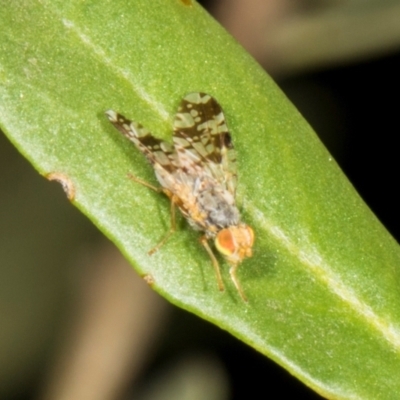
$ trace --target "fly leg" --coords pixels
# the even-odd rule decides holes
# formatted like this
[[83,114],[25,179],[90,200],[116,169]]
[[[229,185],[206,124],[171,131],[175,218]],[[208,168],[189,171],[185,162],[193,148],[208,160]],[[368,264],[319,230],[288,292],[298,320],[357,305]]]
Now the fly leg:
[[217,279],[218,287],[220,291],[224,291],[224,285],[223,283],[221,274],[219,264],[217,260],[208,243],[206,236],[205,235],[200,238],[201,245],[202,244],[203,245],[210,257],[216,274]]
[[[168,231],[160,242],[148,252],[149,256],[153,254],[161,248],[168,240],[176,230],[176,221],[175,204],[173,195],[171,193],[170,201],[171,199],[170,206],[170,212],[171,218],[170,227]],[[165,192],[165,189],[161,191]]]
[[161,187],[157,187],[152,185],[145,181],[129,173],[128,172],[128,177],[132,180],[142,185],[155,191],[159,193],[163,192],[163,190]]
[[159,193],[165,193],[169,197],[170,201],[170,212],[171,218],[170,227],[168,231],[160,242],[147,253],[151,255],[158,251],[168,240],[176,230],[176,221],[175,202],[176,200],[174,195],[167,189],[161,187],[157,187],[152,185],[145,181],[131,174],[128,174],[128,177],[134,181],[146,187]]
[[241,287],[236,275],[237,267],[238,269],[239,264],[231,264],[230,270],[229,271],[231,279],[233,282],[239,294],[243,301],[247,302],[248,301]]

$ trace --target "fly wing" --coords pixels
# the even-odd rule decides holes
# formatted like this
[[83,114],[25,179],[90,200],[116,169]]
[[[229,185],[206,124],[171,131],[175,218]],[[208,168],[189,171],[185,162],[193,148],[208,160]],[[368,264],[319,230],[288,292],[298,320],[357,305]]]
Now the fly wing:
[[202,174],[206,174],[212,177],[220,184],[224,187],[235,197],[237,176],[236,161],[235,153],[222,109],[218,102],[208,94],[195,92],[186,95],[182,100],[174,121],[174,135],[173,137],[174,145],[180,165],[182,169],[188,169],[194,176],[202,176]]
[[125,136],[134,143],[137,148],[143,153],[152,165],[155,171],[157,179],[163,187],[170,188],[173,183],[173,174],[178,163],[177,156],[174,147],[170,144],[155,137],[145,128],[137,122],[131,121],[120,114],[112,110],[107,110],[106,114],[111,123]]

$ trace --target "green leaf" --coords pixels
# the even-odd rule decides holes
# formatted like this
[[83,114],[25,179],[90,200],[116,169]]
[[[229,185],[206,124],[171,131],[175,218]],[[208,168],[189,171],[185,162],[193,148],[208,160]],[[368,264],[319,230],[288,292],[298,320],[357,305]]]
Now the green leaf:
[[[84,1],[42,1],[20,2],[8,0],[2,4],[0,39],[0,122],[2,129],[41,174],[56,177],[72,188],[73,201],[130,259],[139,273],[154,281],[153,287],[175,304],[213,322],[276,361],[316,391],[329,398],[354,399],[391,399],[399,390],[400,351],[399,247],[359,197],[308,125],[267,75],[196,3],[186,0]],[[141,123],[160,138],[170,138],[173,118],[180,100],[187,92],[200,91],[213,95],[223,106],[238,155],[239,179],[238,197],[244,221],[254,228],[256,239],[253,258],[245,261],[238,271],[238,276],[249,300],[246,304],[239,298],[223,262],[224,293],[219,292],[210,260],[198,241],[199,235],[180,219],[179,230],[164,247],[151,257],[146,254],[163,236],[170,224],[169,199],[127,179],[128,172],[156,185],[151,168],[140,153],[107,122],[103,111],[112,108]]]

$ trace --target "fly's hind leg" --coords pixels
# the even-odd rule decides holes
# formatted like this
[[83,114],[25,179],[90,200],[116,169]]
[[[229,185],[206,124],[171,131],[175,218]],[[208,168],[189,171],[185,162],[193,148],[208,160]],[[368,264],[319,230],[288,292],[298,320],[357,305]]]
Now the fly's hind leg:
[[224,291],[224,285],[223,283],[219,264],[217,260],[208,243],[208,241],[205,235],[200,238],[201,245],[202,244],[203,245],[210,257],[216,274],[217,279],[218,287],[220,291]]
[[128,172],[128,177],[132,180],[142,185],[155,191],[160,193],[164,191],[161,187],[157,187],[152,185],[145,181],[129,173]]
[[157,187],[152,185],[145,181],[131,174],[128,174],[128,177],[134,181],[140,184],[159,193],[165,193],[171,201],[170,210],[171,220],[170,227],[168,231],[160,242],[147,253],[151,255],[158,251],[168,240],[176,230],[176,219],[174,195],[167,189],[161,187]]

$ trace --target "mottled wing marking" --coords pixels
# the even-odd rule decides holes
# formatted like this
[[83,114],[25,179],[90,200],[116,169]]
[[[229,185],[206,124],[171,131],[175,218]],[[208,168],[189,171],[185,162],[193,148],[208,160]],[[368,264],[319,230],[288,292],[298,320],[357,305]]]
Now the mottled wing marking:
[[114,126],[130,140],[134,143],[137,148],[143,153],[153,166],[154,168],[159,170],[161,168],[167,173],[171,174],[176,170],[177,160],[175,149],[170,143],[163,141],[155,137],[145,128],[140,124],[130,120],[112,110],[106,112],[109,119]]
[[174,121],[174,134],[173,138],[174,144],[180,164],[188,169],[192,174],[199,175],[207,174],[228,190],[233,195],[235,195],[237,178],[236,163],[236,158],[230,134],[228,130],[223,112],[221,107],[215,99],[209,95],[204,93],[190,93],[182,100]]

